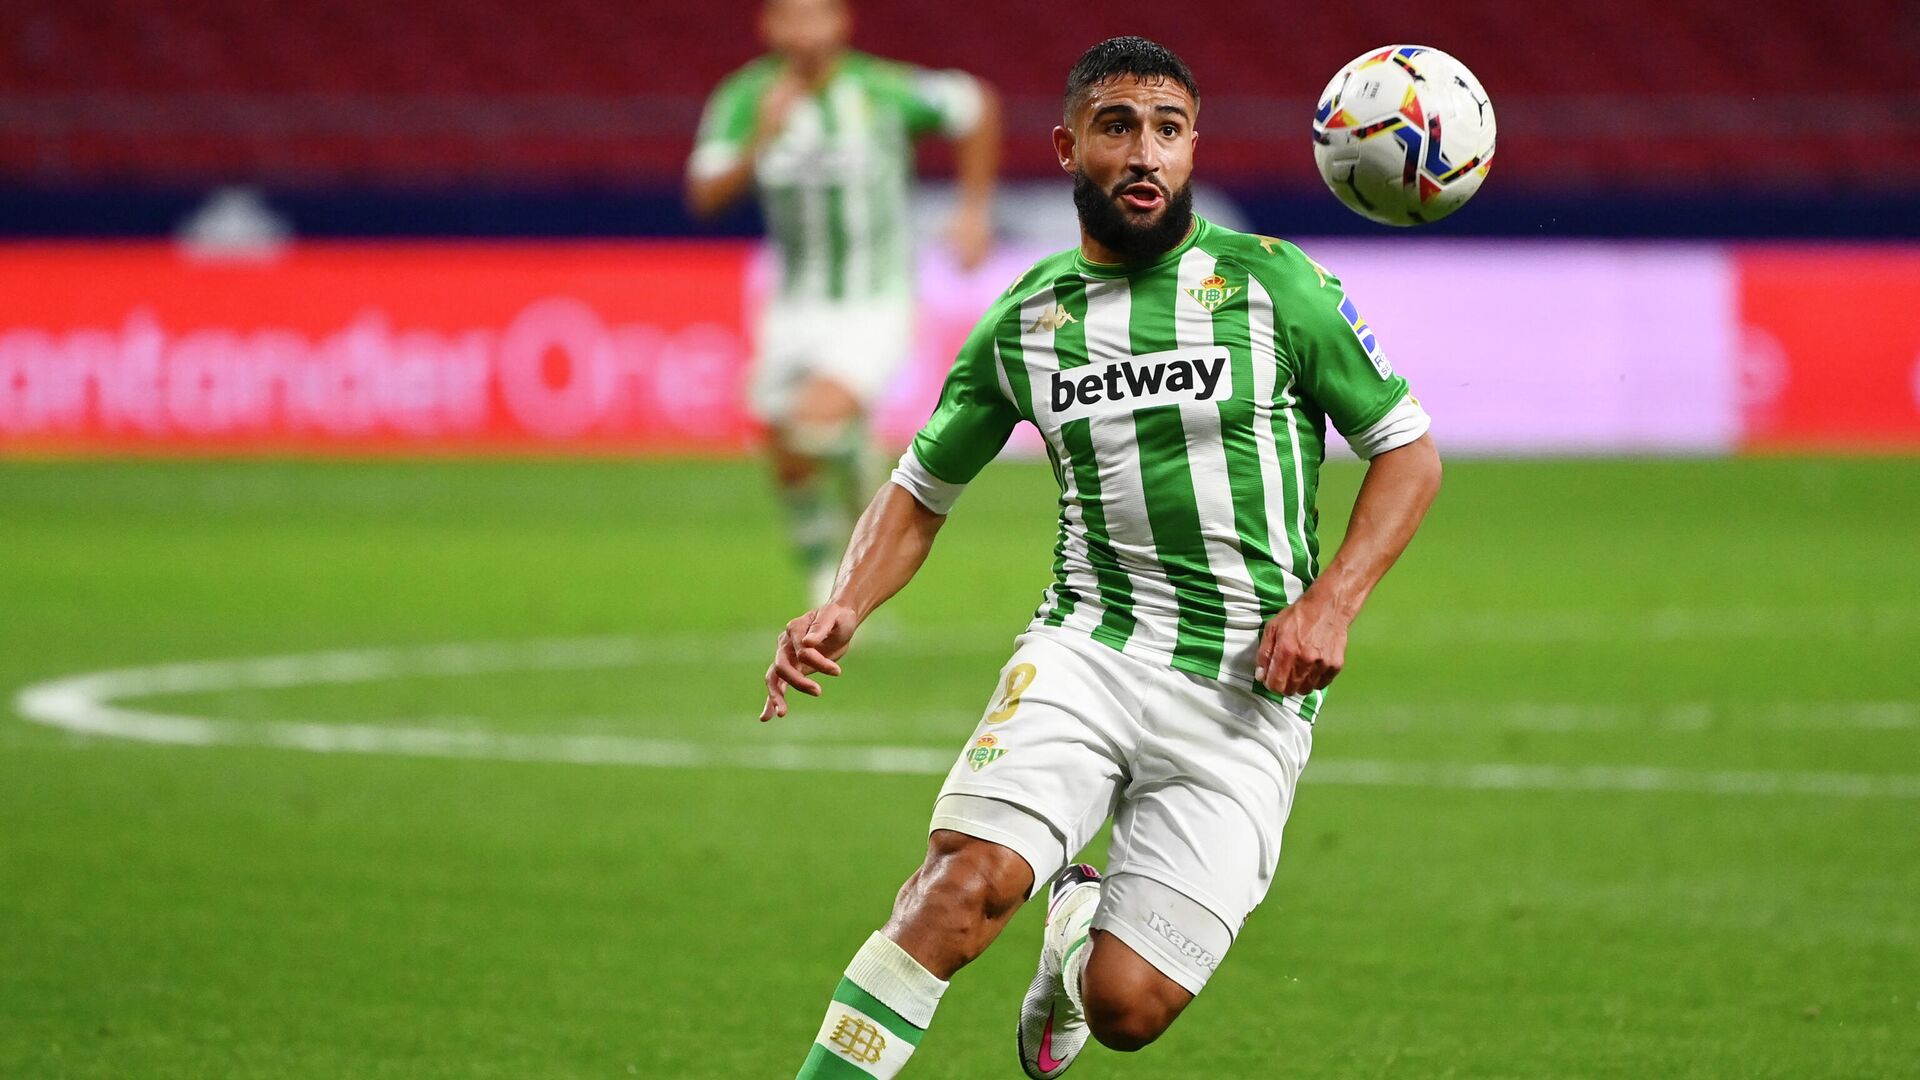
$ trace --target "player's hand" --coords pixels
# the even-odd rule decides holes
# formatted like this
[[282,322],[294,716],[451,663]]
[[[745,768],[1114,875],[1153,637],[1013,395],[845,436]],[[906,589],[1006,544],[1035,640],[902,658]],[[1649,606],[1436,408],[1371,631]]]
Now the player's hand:
[[982,264],[991,250],[993,238],[991,214],[988,206],[983,203],[963,201],[954,213],[947,226],[947,240],[957,262],[963,270],[972,271]]
[[1303,694],[1327,687],[1343,668],[1350,618],[1336,610],[1332,604],[1316,600],[1311,590],[1296,603],[1280,612],[1265,625],[1256,660],[1256,677],[1267,689],[1284,696]]
[[765,675],[767,697],[759,718],[761,722],[788,714],[786,696],[789,686],[811,696],[820,696],[823,688],[811,676],[816,673],[837,676],[842,672],[838,661],[849,648],[858,620],[851,608],[831,602],[791,620],[779,636],[773,661]]
[[796,104],[806,94],[806,86],[800,78],[789,69],[783,71],[773,79],[760,100],[756,128],[757,142],[762,145],[779,134]]

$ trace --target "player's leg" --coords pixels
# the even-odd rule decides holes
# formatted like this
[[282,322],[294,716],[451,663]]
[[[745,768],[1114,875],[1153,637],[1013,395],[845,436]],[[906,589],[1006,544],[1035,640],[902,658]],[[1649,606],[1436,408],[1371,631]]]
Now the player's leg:
[[827,597],[853,516],[849,509],[849,484],[868,443],[859,404],[851,393],[829,377],[807,374],[796,378],[787,392],[784,413],[772,427],[770,443],[776,485],[787,514],[792,545],[809,586],[810,601],[818,604]]
[[829,1077],[895,1077],[918,1045],[952,976],[989,946],[1031,891],[1032,871],[1027,859],[1005,846],[948,830],[931,833],[926,858],[899,891],[889,922],[860,948],[837,986],[826,1017],[799,1072],[798,1080]]
[[[1049,879],[1071,851],[1083,846],[1110,811],[1120,778],[1117,756],[1103,732],[1119,709],[1127,688],[1101,685],[1101,674],[1084,669],[1077,654],[1052,641],[1023,637],[988,707],[943,787],[930,822],[927,858],[899,891],[889,922],[863,946],[846,973],[799,1077],[895,1076],[928,1024],[948,978],[989,946],[1024,900]],[[1105,715],[1087,713],[1089,702]]]
[[907,351],[911,312],[902,302],[833,305],[777,303],[769,309],[763,329],[761,370],[756,373],[753,394],[756,409],[770,426],[775,480],[787,513],[793,545],[815,603],[826,599],[852,522],[884,480],[884,464],[869,432],[868,413],[896,374]]
[[1094,1038],[1116,1050],[1135,1050],[1157,1039],[1206,985],[1249,914],[1265,896],[1277,867],[1282,829],[1311,746],[1311,730],[1290,708],[1234,687],[1177,672],[1166,672],[1149,694],[1144,716],[1149,736],[1131,762],[1132,777],[1116,814],[1112,858],[1086,954],[1066,971],[1070,992],[1079,994]]

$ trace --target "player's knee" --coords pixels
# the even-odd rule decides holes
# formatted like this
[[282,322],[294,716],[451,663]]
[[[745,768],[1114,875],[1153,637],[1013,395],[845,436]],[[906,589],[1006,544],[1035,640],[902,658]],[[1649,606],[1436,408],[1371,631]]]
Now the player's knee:
[[812,481],[819,468],[815,459],[795,452],[781,440],[776,440],[772,446],[771,459],[775,482],[782,488],[798,488]]
[[861,416],[860,402],[851,392],[832,380],[817,377],[808,381],[797,395],[789,415],[782,426],[784,440],[796,453],[814,457],[830,456],[845,449],[845,445],[859,437]]
[[1125,1000],[1089,990],[1084,996],[1089,1031],[1104,1047],[1121,1052],[1133,1052],[1151,1044],[1170,1027],[1177,1013],[1154,1001]]
[[1194,996],[1106,931],[1096,929],[1093,951],[1083,978],[1082,995],[1090,1031],[1101,1044],[1118,1051],[1134,1051],[1148,1045],[1166,1031]]

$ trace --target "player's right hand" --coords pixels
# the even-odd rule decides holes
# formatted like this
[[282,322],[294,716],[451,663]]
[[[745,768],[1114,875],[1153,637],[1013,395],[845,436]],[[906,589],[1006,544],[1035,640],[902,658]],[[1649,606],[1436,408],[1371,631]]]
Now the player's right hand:
[[789,69],[781,72],[769,85],[760,101],[757,122],[757,131],[761,140],[770,139],[780,132],[793,108],[806,92],[805,83]]
[[789,686],[811,696],[820,696],[823,688],[810,676],[816,673],[837,676],[842,672],[837,660],[847,652],[859,621],[851,608],[830,602],[790,621],[779,636],[773,661],[765,675],[767,697],[759,718],[762,722],[788,714],[786,694]]

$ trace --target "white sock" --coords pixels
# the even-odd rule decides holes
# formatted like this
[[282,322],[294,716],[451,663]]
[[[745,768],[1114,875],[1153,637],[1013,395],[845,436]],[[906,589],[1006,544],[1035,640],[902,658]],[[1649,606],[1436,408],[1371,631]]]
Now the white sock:
[[875,931],[855,955],[838,987],[812,1048],[795,1080],[844,1075],[848,1063],[881,1080],[897,1076],[921,1039],[948,984],[934,976],[895,943]]

